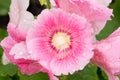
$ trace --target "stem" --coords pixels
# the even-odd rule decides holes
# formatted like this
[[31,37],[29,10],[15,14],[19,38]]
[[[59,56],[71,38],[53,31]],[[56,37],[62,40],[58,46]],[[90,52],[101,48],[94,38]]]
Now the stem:
[[51,5],[50,0],[46,0],[47,3],[46,6],[49,10],[51,7]]
[[59,80],[67,80],[67,76],[63,75],[62,75]]
[[103,77],[102,72],[100,68],[97,68],[97,72],[99,79],[100,80],[105,80],[104,75]]

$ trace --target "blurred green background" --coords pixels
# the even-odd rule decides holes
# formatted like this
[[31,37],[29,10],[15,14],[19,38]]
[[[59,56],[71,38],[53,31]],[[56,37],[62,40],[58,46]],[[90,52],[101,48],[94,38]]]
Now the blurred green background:
[[[0,46],[0,80],[49,80],[49,79],[46,73],[38,73],[30,76],[22,74],[21,73],[18,69],[17,66],[13,65],[14,64],[3,65],[1,61],[1,57],[3,52],[2,48]],[[90,63],[90,64],[87,65],[84,70],[76,72],[72,75],[64,76],[66,75],[62,76],[59,76],[59,79],[62,80],[108,80],[106,74],[99,68],[95,65]],[[109,8],[113,9],[113,14],[115,15],[110,17],[113,18],[107,22],[104,28],[100,33],[101,34],[96,35],[96,38],[99,40],[106,38],[108,36],[115,30],[120,26],[120,0],[113,0],[109,7]],[[0,42],[6,35],[7,37],[7,34],[6,27],[9,20],[9,16],[8,15],[10,3],[12,1],[8,0],[0,0]],[[35,16],[36,16],[45,8],[44,4],[43,6],[40,5],[39,0],[30,0],[30,5],[28,9],[28,11],[32,12],[34,15]],[[42,0],[44,1],[46,0]]]

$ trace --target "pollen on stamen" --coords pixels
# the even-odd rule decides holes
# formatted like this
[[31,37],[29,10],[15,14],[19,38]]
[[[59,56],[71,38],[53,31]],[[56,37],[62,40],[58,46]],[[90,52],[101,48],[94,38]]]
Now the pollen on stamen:
[[52,42],[51,40],[52,44],[51,42],[52,46],[54,46],[56,49],[61,50],[65,50],[65,49],[70,47],[71,44],[70,35],[64,32],[58,32],[54,34],[52,38]]

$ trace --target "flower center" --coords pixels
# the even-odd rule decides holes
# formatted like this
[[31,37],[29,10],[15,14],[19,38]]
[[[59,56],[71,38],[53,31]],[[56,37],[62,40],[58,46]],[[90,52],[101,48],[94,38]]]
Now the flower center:
[[55,48],[59,50],[63,50],[67,48],[69,48],[70,44],[71,45],[70,37],[71,36],[66,33],[62,32],[58,32],[54,34],[52,38],[52,44]]

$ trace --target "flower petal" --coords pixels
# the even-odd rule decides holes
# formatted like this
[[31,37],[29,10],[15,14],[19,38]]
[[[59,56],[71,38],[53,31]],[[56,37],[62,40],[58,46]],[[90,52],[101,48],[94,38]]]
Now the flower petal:
[[[94,35],[98,34],[105,25],[108,19],[109,21],[110,19],[111,14],[112,16],[112,10],[102,5],[96,1],[94,0],[55,0],[56,4],[58,8],[61,8],[66,11],[70,13],[75,13],[86,18],[87,18],[87,20],[92,24],[91,28],[92,27],[94,31],[93,34]],[[102,0],[98,0],[100,1]]]
[[104,6],[108,6],[112,1],[113,0],[94,0],[96,1],[100,4]]
[[30,55],[27,50],[27,48],[25,44],[25,42],[22,42],[15,44],[10,51],[9,55],[10,53],[10,55],[14,55],[14,59],[22,59],[20,58],[25,59],[31,59],[32,60]]
[[44,68],[38,63],[34,61],[30,60],[29,61],[27,60],[23,60],[23,62],[22,63],[18,63],[17,65],[23,74],[31,75],[39,72],[43,71]]
[[[29,5],[29,0],[11,0],[10,13],[9,11],[10,20],[10,24],[13,24],[14,26],[15,27],[11,26],[8,25],[8,31],[10,35],[14,38],[16,39],[14,40],[16,40],[20,38],[20,40],[23,39],[21,40],[25,40],[25,35],[26,37],[27,32],[29,29],[30,28],[33,26],[34,18],[34,17],[31,13],[27,11],[27,9]],[[10,32],[11,31],[13,32]]]
[[95,52],[93,59],[92,57],[93,62],[103,69],[107,73],[109,78],[111,79],[109,80],[118,80],[117,76],[116,78],[115,76],[119,74],[120,74],[120,48],[119,50],[120,42],[120,34],[119,36],[120,32],[120,27],[119,29],[112,33],[108,38],[104,40],[98,41],[95,45],[94,54]]
[[2,40],[0,44],[4,50],[6,54],[10,52],[11,49],[17,42],[13,40],[10,36],[5,37],[3,40]]
[[9,23],[7,27],[7,30],[9,34],[12,38],[14,40],[17,42],[24,41],[25,39],[26,33],[25,33],[22,31],[18,30],[17,26],[15,24],[11,23]]
[[57,77],[52,74],[53,73],[48,72],[49,79],[52,80],[59,80]]
[[[28,48],[28,50],[33,58],[34,60],[37,60],[40,61],[40,63],[41,65],[47,66],[46,69],[49,69],[49,65],[48,64],[49,64],[49,61],[51,61],[51,56],[52,54],[49,53],[49,51],[46,51],[46,47],[47,47],[47,45],[44,45],[43,41],[42,43],[41,42],[42,40],[41,39],[34,39],[30,41],[27,43],[27,48]],[[48,53],[47,55],[43,53]],[[33,55],[35,53],[35,55]],[[36,53],[38,53],[36,54]],[[42,49],[42,50],[41,49]]]
[[14,40],[9,36],[6,37],[6,38],[2,40],[0,44],[4,50],[5,55],[6,55],[10,62],[14,63],[18,62],[13,58],[15,57],[9,54],[9,53],[11,49],[17,42]]
[[17,25],[18,24],[21,13],[21,11],[26,11],[27,8],[29,4],[29,0],[11,0],[10,11],[9,13],[10,17],[10,21],[11,23],[15,23]]

